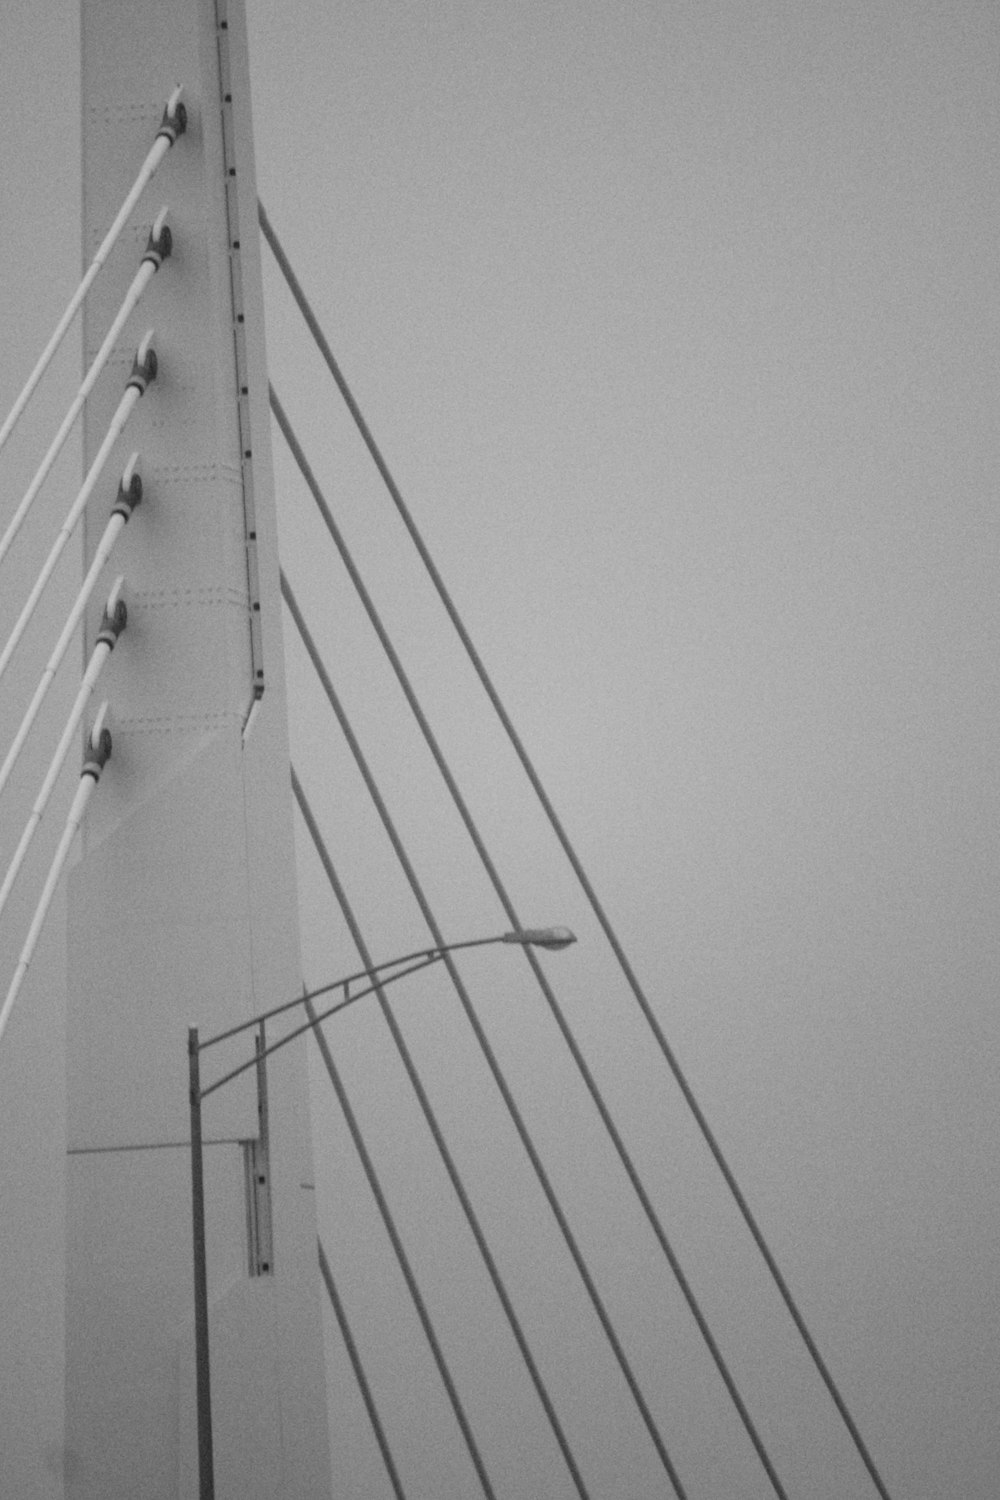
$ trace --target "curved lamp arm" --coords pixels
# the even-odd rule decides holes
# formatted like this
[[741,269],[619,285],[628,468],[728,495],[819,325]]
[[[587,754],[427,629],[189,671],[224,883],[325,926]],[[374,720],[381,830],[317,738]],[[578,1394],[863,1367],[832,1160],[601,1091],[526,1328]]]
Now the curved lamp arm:
[[[559,951],[576,942],[576,937],[568,927],[556,927],[524,929],[414,951],[332,981],[202,1041],[198,1039],[197,1028],[189,1028],[189,1049],[199,1053],[252,1027],[262,1027],[267,1020],[334,990],[344,989],[344,999],[260,1051],[255,1056],[199,1091],[199,1098],[203,1099],[277,1050],[340,1010],[380,988],[435,964],[456,951],[501,943]],[[360,980],[371,981],[362,989],[350,995],[350,984]],[[384,974],[385,969],[395,969],[396,973]]]

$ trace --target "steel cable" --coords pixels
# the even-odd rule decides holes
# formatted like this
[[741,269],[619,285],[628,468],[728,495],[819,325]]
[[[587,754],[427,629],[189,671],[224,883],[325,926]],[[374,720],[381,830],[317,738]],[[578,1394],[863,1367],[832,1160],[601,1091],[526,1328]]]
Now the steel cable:
[[794,1296],[647,997],[594,888],[489,675],[321,329],[261,204],[258,217],[265,237],[390,496],[412,540],[458,636],[539,801],[641,1011],[779,1293],[799,1335],[881,1499],[892,1499],[855,1421],[807,1325]]
[[[491,1251],[393,1011],[380,984],[375,983],[373,989],[439,1154],[499,1300],[518,1348],[581,1500],[589,1500],[588,1492],[524,1333],[502,1276]],[[325,845],[294,768],[292,772],[293,791],[327,877],[361,959],[368,969],[372,969],[372,959],[356,918]]]
[[92,692],[105,663],[126,623],[126,607],[120,596],[123,580],[120,576],[112,588],[95,645],[65,726],[0,889],[0,915],[2,913],[28,850],[43,816]]
[[375,1200],[429,1346],[484,1493],[491,1500],[495,1500],[495,1495],[459,1396],[389,1207],[322,1029],[318,1024],[312,1001],[308,1000],[305,1007],[310,1019],[314,1024],[313,1034]]
[[158,132],[135,181],[99,247],[88,269],[65,310],[31,374],[0,429],[0,451],[14,429],[36,387],[59,347],[86,295],[117,241],[134,207],[169,149],[186,128],[187,119],[185,105],[180,102],[181,88],[177,87],[167,101]]
[[4,788],[75,632],[105,564],[110,556],[119,535],[141,495],[141,481],[135,469],[139,454],[133,454],[121,480],[118,497],[87,573],[37,687],[0,769],[0,794]]
[[144,392],[149,382],[155,378],[157,366],[151,331],[145,336],[136,354],[131,375],[119,404],[79,492],[72,505],[0,657],[0,678],[4,672],[32,616],[40,598],[62,552],[78,522],[115,444],[125,427],[132,410]]
[[[680,1500],[685,1500],[684,1490],[616,1332],[530,1134],[450,954],[445,954],[442,960],[544,1194],[625,1381],[664,1468]],[[384,802],[287,583],[282,574],[282,592],[320,680],[353,755],[400,864],[436,945],[444,947],[444,938]],[[304,818],[308,804],[296,793]],[[315,843],[319,838],[318,829],[309,828]]]
[[0,1041],[3,1036],[18,994],[31,962],[57,885],[89,801],[111,750],[111,736],[103,724],[107,706],[104,702],[99,712],[90,739],[89,752],[85,760],[79,784],[51,865],[0,1014]]
[[158,217],[151,231],[147,248],[139,268],[94,360],[32,480],[14,513],[0,542],[0,562],[2,562],[40,490],[99,376],[110,359],[122,329],[160,265],[171,252],[171,233],[165,221],[165,208]]
[[398,1500],[406,1500],[398,1472],[388,1442],[361,1360],[322,1242],[317,1240],[318,1255],[321,1274],[352,1368],[363,1401],[394,1493]]

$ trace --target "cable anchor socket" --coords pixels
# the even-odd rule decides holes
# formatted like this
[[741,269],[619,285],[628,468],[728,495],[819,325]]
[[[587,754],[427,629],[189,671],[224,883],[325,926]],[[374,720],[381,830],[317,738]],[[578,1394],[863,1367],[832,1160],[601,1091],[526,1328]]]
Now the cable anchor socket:
[[172,234],[167,221],[168,208],[164,206],[160,211],[151,228],[144,254],[140,263],[150,262],[153,266],[157,271],[164,260],[170,256],[172,249]]
[[115,503],[110,513],[111,516],[121,515],[127,524],[134,509],[141,501],[143,493],[142,479],[137,470],[139,459],[139,452],[133,452],[122,475]]
[[101,706],[86,742],[85,757],[80,776],[91,776],[95,782],[99,780],[102,771],[112,752],[112,737],[105,723],[109,705],[106,700]]
[[[105,608],[95,644],[106,644],[112,651],[127,623],[127,609],[125,601],[117,596],[119,591],[117,585]],[[118,580],[119,586],[123,580]]]
[[182,89],[179,85],[170,96],[166,104],[157,137],[163,136],[173,145],[178,137],[186,131],[187,125],[187,113],[186,108],[180,97]]
[[144,337],[135,354],[131,373],[125,388],[135,387],[141,396],[149,385],[157,376],[158,366],[156,353],[152,345],[154,335],[151,329]]

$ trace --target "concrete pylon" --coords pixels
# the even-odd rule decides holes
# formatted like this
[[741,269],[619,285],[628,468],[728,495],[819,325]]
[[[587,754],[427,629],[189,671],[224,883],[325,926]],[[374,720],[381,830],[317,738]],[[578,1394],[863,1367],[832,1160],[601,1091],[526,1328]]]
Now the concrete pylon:
[[[241,0],[82,0],[83,206],[84,262],[93,255],[156,135],[167,98],[181,84],[187,126],[167,154],[88,300],[83,341],[88,364],[135,273],[157,213],[166,204],[172,245],[86,408],[84,464],[90,464],[129,378],[136,346],[151,328],[157,368],[89,505],[84,546],[88,559],[102,531],[130,454],[137,450],[143,494],[112,565],[124,576],[128,624],[103,680],[114,747],[88,814],[82,856],[69,885],[66,1484],[67,1500],[186,1500],[197,1495],[188,1094],[186,1039],[189,1022],[208,1036],[296,995],[301,985],[276,538],[245,21]],[[304,1042],[283,1048],[267,1065],[267,1140],[262,1144],[257,1079],[253,1070],[206,1101],[204,1115],[216,1495],[222,1500],[329,1500],[330,1476]],[[254,1054],[251,1034],[204,1054],[205,1083]],[[95,640],[104,591],[98,590],[86,623],[86,651]]]

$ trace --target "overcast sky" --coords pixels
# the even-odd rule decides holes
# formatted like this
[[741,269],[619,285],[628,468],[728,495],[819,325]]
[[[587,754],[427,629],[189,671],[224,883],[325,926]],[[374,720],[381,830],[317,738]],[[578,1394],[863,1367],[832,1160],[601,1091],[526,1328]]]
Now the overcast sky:
[[[999,1470],[996,1251],[998,1236],[996,647],[997,17],[988,3],[602,3],[251,4],[249,8],[259,190],[364,410],[896,1500],[993,1500]],[[620,979],[424,582],[409,545],[269,267],[267,329],[273,381],[307,446],[525,919],[573,925],[580,946],[545,963],[792,1494],[830,1500],[873,1494],[759,1269]],[[465,970],[495,1044],[560,1187],[692,1500],[745,1500],[768,1492],[538,997],[504,951]],[[663,1482],[452,996],[441,986],[411,990],[398,1007],[596,1495],[632,1500],[665,1493]],[[330,1031],[468,1397],[498,1494],[519,1500],[572,1493],[424,1137],[378,1016],[358,1011]],[[2,58],[4,411],[73,283],[78,233],[75,8],[20,6]],[[451,938],[506,925],[446,805],[276,435],[283,558]],[[335,1112],[322,1093],[314,1106],[324,1235],[414,1493],[461,1500],[475,1490]],[[294,753],[376,957],[418,946],[425,936],[328,715],[317,703],[288,623]],[[389,1494],[336,1338],[330,1339],[335,1475],[345,1497]],[[301,861],[304,970],[316,984],[356,962],[305,840]]]

